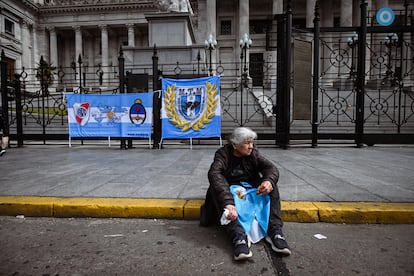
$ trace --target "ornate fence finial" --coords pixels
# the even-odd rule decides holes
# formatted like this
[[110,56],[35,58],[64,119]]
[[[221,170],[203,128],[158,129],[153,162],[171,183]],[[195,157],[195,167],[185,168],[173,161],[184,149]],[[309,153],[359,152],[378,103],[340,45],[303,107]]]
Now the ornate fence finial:
[[315,21],[316,20],[320,20],[319,4],[319,1],[317,0],[315,3],[314,14],[315,18],[314,19],[314,23]]
[[286,12],[288,13],[292,13],[292,3],[291,2],[293,1],[289,0],[288,0],[287,5],[287,11]]
[[157,54],[157,48],[155,42],[154,44],[153,51],[153,55],[156,56]]

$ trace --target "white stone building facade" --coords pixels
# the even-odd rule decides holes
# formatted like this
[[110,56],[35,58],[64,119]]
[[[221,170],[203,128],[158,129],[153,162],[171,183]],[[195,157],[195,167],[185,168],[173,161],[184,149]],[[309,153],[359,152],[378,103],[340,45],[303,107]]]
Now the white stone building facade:
[[[48,62],[57,67],[73,68],[81,55],[84,70],[93,74],[98,66],[107,71],[118,64],[119,50],[121,46],[131,49],[151,49],[156,43],[158,47],[177,47],[182,46],[203,49],[205,40],[211,33],[219,43],[212,59],[214,63],[219,61],[238,62],[240,54],[239,39],[247,32],[253,41],[249,54],[262,54],[264,59],[275,59],[275,55],[266,49],[266,26],[276,14],[284,13],[288,1],[278,0],[196,0],[187,1],[115,0],[2,0],[0,4],[0,51],[4,51],[10,70],[16,70],[36,68],[41,56]],[[359,0],[320,0],[321,27],[344,26],[359,26]],[[315,0],[291,0],[294,26],[307,27],[313,26]],[[368,10],[374,10],[386,6],[396,9],[403,9],[403,0],[368,0]],[[186,30],[166,16],[163,25],[156,24],[168,14],[183,14],[189,18]],[[185,40],[173,39],[188,31]],[[156,15],[158,21],[148,21]],[[174,60],[174,51],[169,58]],[[146,60],[142,63],[151,63],[151,60]]]

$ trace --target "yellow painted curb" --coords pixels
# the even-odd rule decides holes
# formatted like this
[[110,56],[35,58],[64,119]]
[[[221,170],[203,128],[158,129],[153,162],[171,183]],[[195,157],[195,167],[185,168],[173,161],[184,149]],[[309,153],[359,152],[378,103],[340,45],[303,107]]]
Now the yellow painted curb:
[[[281,202],[282,212],[282,220],[289,222],[318,222],[319,220],[317,207],[311,202]],[[194,219],[200,219],[200,208],[204,201],[205,200],[188,200],[184,207],[184,218],[189,220]]]
[[50,197],[46,197],[14,196],[2,196],[0,199],[0,215],[5,215],[10,216],[21,215],[37,217],[44,216],[53,216],[53,202],[58,198]]
[[182,219],[184,206],[187,200],[169,199],[142,199],[120,198],[72,198],[50,197],[12,196],[2,196],[0,199],[0,215],[8,215],[12,216],[17,215],[33,216],[56,217],[114,217],[131,218],[135,217],[146,218],[163,218]]
[[392,203],[358,202],[314,202],[315,206],[319,209],[319,219],[321,222],[340,223],[366,223],[401,224],[403,223],[410,224],[414,223],[414,203]]
[[[205,201],[197,199],[190,200],[182,199],[146,199],[124,198],[77,198],[22,196],[0,196],[0,215],[6,215],[10,216],[21,215],[37,217],[41,216],[48,217],[94,217],[147,218],[200,219],[200,207]],[[414,203],[391,203],[357,202],[303,202],[281,201],[282,219],[287,222],[319,222],[342,223],[401,223],[414,224]]]
[[120,198],[60,198],[54,205],[54,217],[98,217],[102,218],[109,217],[134,218],[138,217],[143,218],[162,218],[183,219],[183,210],[186,200],[168,199],[142,199]]
[[201,206],[204,202],[204,200],[188,200],[184,207],[184,219],[189,220],[195,220],[200,218],[200,208]]
[[318,208],[311,202],[290,202],[282,201],[281,204],[282,214],[282,219],[287,222],[319,222]]

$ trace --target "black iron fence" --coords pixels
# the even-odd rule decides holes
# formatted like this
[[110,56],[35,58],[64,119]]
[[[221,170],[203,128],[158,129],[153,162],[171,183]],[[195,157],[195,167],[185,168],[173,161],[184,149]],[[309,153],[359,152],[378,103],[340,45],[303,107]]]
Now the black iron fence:
[[[289,21],[291,11],[277,18],[279,27],[278,32],[282,31],[289,35],[279,35],[278,52],[278,64],[284,64],[284,69],[293,64],[292,70],[281,71],[277,76],[280,81],[278,88],[278,111],[277,116],[281,121],[276,130],[277,142],[283,146],[288,146],[291,140],[300,139],[312,139],[312,145],[316,146],[321,139],[340,140],[353,140],[357,145],[383,143],[414,143],[414,101],[413,41],[414,32],[412,11],[406,5],[406,10],[397,12],[401,17],[398,23],[388,27],[375,25],[371,15],[376,13],[367,12],[365,1],[361,1],[361,27],[319,28],[319,7],[315,8],[314,29],[292,29]],[[308,53],[313,49],[313,63],[304,60],[296,61],[301,58],[300,51],[296,51],[296,44],[304,45],[302,50],[309,48]],[[308,99],[296,80],[309,79],[313,76],[312,96],[307,89]],[[303,68],[307,64],[311,70],[305,74]],[[297,95],[307,98],[304,104]]]
[[[371,13],[366,10],[366,3],[361,2],[361,23],[359,27],[319,28],[319,7],[315,8],[314,29],[292,29],[292,12],[288,6],[286,13],[275,17],[266,40],[268,54],[277,55],[277,61],[265,60],[262,55],[242,49],[239,62],[220,60],[213,64],[199,54],[195,62],[187,63],[180,62],[168,63],[159,59],[156,47],[147,62],[125,65],[122,49],[119,54],[118,63],[107,67],[89,65],[80,58],[70,66],[54,68],[41,60],[38,68],[24,68],[16,70],[14,78],[7,78],[3,52],[1,65],[2,75],[2,112],[7,118],[7,131],[22,144],[24,140],[41,140],[68,139],[67,108],[64,93],[119,93],[157,91],[161,89],[160,81],[162,77],[177,78],[193,78],[212,74],[221,76],[221,95],[222,131],[224,135],[237,126],[246,126],[255,129],[259,135],[259,139],[274,140],[276,144],[286,147],[298,140],[312,141],[312,146],[317,146],[320,140],[351,140],[357,145],[383,143],[414,143],[414,75],[413,46],[414,38],[412,10],[398,11],[400,18],[398,24],[388,27],[376,26]],[[156,146],[160,138],[160,99],[157,94],[154,98],[154,122],[153,141]]]
[[[260,86],[253,86],[254,80],[247,74],[247,70],[242,71],[243,61],[247,67],[246,59],[242,59],[236,63],[228,63],[220,61],[216,64],[207,64],[199,59],[197,63],[158,63],[157,49],[153,50],[152,63],[129,66],[124,66],[124,59],[121,50],[118,65],[106,68],[98,67],[84,68],[81,57],[73,67],[52,68],[42,59],[38,64],[45,64],[36,68],[24,68],[16,73],[12,81],[7,80],[2,91],[8,91],[7,110],[8,124],[11,136],[24,140],[39,140],[45,143],[49,140],[63,140],[68,139],[67,108],[64,93],[96,93],[105,94],[152,91],[158,91],[161,87],[160,81],[162,77],[175,78],[191,78],[207,76],[211,70],[213,74],[221,75],[221,95],[222,129],[223,133],[229,132],[236,126],[249,126],[256,129],[262,138],[273,137],[275,132],[274,111],[276,91],[275,87],[276,79],[276,63],[260,61],[248,63],[250,68],[258,67],[261,72]],[[160,130],[159,121],[159,114],[154,114],[154,142],[156,146]],[[155,109],[159,109],[160,103],[155,96]],[[17,127],[18,123],[22,125],[21,129]],[[105,74],[110,75],[105,79]],[[20,110],[17,105],[22,105]]]

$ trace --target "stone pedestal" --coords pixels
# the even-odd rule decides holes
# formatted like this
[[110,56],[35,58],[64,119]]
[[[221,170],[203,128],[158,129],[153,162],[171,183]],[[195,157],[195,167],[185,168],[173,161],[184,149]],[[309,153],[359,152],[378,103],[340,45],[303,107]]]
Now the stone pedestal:
[[184,12],[167,12],[165,13],[161,13],[145,14],[147,21],[148,19],[149,43],[148,47],[152,47],[155,43],[157,47],[172,46],[191,46],[195,41],[192,24],[190,18],[190,13]]

